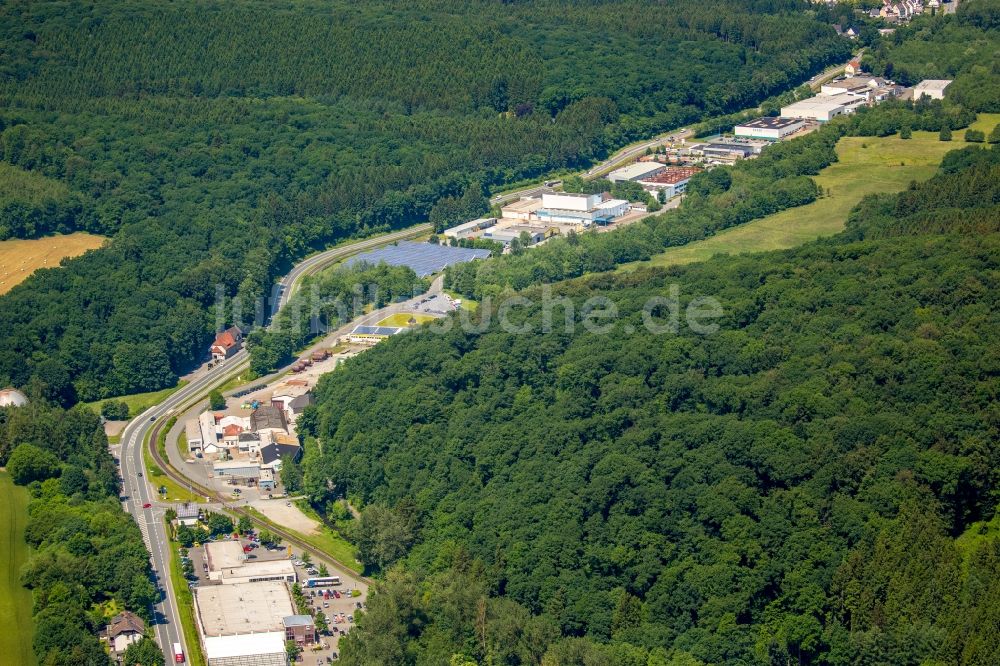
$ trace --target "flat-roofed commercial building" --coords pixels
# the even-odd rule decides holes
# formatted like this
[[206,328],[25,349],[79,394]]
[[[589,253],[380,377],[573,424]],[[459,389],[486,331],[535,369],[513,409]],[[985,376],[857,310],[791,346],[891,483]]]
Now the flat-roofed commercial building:
[[761,138],[771,140],[779,140],[802,129],[805,125],[805,120],[800,118],[784,118],[762,117],[735,126],[734,133],[736,137],[747,138]]
[[637,162],[611,171],[606,178],[612,183],[626,181],[638,181],[654,175],[663,171],[664,165],[657,162]]
[[196,623],[209,666],[286,666],[285,638],[286,634],[285,618],[296,616],[288,588],[280,582],[248,584],[198,587],[194,591]]
[[587,226],[594,224],[607,224],[628,211],[629,205],[627,201],[618,199],[610,199],[606,200],[602,194],[570,194],[560,193],[558,194],[543,194],[543,203],[544,207],[536,211],[537,218],[544,223],[566,223]]
[[240,480],[244,481],[258,479],[260,475],[260,464],[254,461],[238,460],[230,460],[226,461],[219,461],[213,462],[213,475],[219,478],[228,478],[235,481]]
[[913,99],[918,100],[925,95],[931,99],[935,99],[940,100],[944,99],[946,90],[953,80],[923,80],[913,87]]
[[568,210],[582,212],[593,210],[603,199],[602,194],[570,193],[545,193],[542,197],[542,208],[547,209],[551,209]]
[[204,547],[204,560],[208,570],[209,580],[220,580],[222,569],[241,566],[246,560],[246,555],[240,542],[233,540],[226,540],[215,542],[207,542]]
[[505,219],[519,220],[526,221],[534,219],[534,213],[543,206],[542,200],[537,198],[527,198],[507,204],[501,208],[501,216]]
[[248,560],[239,541],[228,540],[217,542],[210,542],[205,545],[205,563],[208,568],[208,576],[210,580],[218,581],[225,585],[237,585],[245,583],[266,582],[276,581],[294,583],[297,578],[293,564],[288,559],[270,560]]
[[267,561],[248,561],[240,566],[220,569],[220,580],[223,585],[237,585],[246,583],[269,582],[295,583],[297,578],[293,564],[287,560],[271,560]]
[[881,77],[865,76],[854,76],[835,80],[822,84],[820,94],[830,96],[845,93],[864,94],[866,90],[874,89],[887,84],[887,80]]
[[691,177],[702,170],[694,167],[668,167],[665,171],[643,180],[639,181],[643,188],[652,193],[663,191],[667,200],[683,193]]
[[462,239],[472,237],[478,232],[491,227],[497,223],[497,218],[482,218],[470,221],[445,230],[442,235],[449,238]]
[[244,635],[211,637],[204,638],[203,642],[205,655],[209,666],[288,666],[287,655],[284,639],[284,633],[274,632]]
[[786,118],[800,118],[811,119],[821,122],[828,122],[837,116],[853,113],[858,107],[866,104],[866,99],[848,94],[829,96],[818,96],[796,102],[781,109],[781,117]]

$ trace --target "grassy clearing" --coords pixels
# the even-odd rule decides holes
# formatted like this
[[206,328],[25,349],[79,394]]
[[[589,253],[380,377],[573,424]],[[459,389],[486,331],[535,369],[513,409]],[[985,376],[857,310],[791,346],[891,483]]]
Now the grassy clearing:
[[[164,501],[202,503],[206,502],[205,497],[178,483],[170,477],[159,467],[152,462],[152,456],[144,457],[148,481],[159,498]],[[165,441],[167,432],[171,429],[176,421],[176,417],[172,417],[163,427],[160,431],[156,443],[160,455],[164,460],[168,460]],[[159,493],[161,487],[166,489],[166,493]],[[144,443],[145,447],[148,443],[148,436]]]
[[225,393],[229,391],[250,383],[254,381],[258,378],[257,374],[248,368],[238,374],[232,377],[217,388],[221,393]]
[[[881,192],[897,192],[906,188],[912,180],[921,181],[933,176],[945,153],[969,145],[960,139],[965,131],[957,131],[953,134],[959,140],[940,142],[936,133],[914,131],[912,139],[904,140],[896,136],[879,138],[865,137],[843,137],[837,145],[838,162],[827,167],[814,179],[825,193],[821,198],[808,205],[787,210],[722,232],[710,238],[667,250],[647,261],[623,265],[618,270],[633,270],[638,267],[680,265],[708,259],[717,254],[737,254],[785,249],[840,232],[851,209],[866,195]],[[982,114],[972,127],[989,131],[1000,121],[1000,114]]]
[[395,313],[377,323],[378,326],[395,327],[407,327],[411,318],[415,320],[415,324],[419,325],[428,322],[433,321],[435,318],[429,315],[414,313]]
[[32,596],[30,591],[22,587],[19,582],[19,571],[29,556],[29,549],[24,540],[24,531],[27,519],[27,506],[29,498],[26,489],[16,486],[6,472],[0,471],[0,572],[0,628],[0,654],[4,655],[2,662],[16,666],[28,666],[36,663],[32,653],[33,624],[32,619]]
[[[292,533],[300,540],[307,543],[320,552],[326,554],[345,567],[359,574],[363,574],[363,567],[356,557],[356,550],[352,545],[324,524],[316,512],[303,499],[294,503],[308,516],[320,522],[321,526],[318,533],[305,534],[284,525],[280,528]],[[252,507],[247,507],[256,521],[265,527],[275,525],[265,515]]]
[[187,663],[190,666],[205,666],[206,662],[201,649],[196,628],[194,612],[193,595],[181,570],[180,557],[178,550],[179,546],[176,542],[170,541],[170,574],[185,642]]
[[477,312],[479,305],[479,301],[472,300],[467,298],[462,295],[452,291],[447,290],[443,290],[445,294],[449,295],[454,300],[460,301],[459,308],[473,312]]
[[80,255],[89,250],[100,247],[104,243],[105,238],[81,232],[71,234],[51,236],[31,240],[13,239],[0,241],[0,294],[5,293],[27,278],[37,269],[58,267],[62,259]]
[[35,171],[27,170],[5,162],[0,162],[0,200],[6,201],[13,200],[30,204],[43,204],[50,201],[57,201],[65,199],[70,193],[69,188],[61,181],[49,178]]
[[993,541],[1000,538],[1000,512],[989,521],[980,521],[972,523],[955,541],[955,545],[962,557],[963,565],[967,566],[970,559],[980,545]]
[[181,380],[175,386],[157,391],[129,395],[104,399],[82,404],[100,415],[101,407],[105,402],[112,401],[120,401],[128,404],[130,416],[134,417],[151,407],[158,404],[175,392],[187,384],[187,380]]
[[187,446],[187,438],[186,434],[183,430],[179,435],[176,442],[177,447],[180,454],[182,458],[186,459],[191,456]]

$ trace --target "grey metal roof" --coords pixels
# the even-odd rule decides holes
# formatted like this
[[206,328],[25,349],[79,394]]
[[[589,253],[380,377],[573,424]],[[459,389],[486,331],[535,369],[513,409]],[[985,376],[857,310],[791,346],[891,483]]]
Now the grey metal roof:
[[284,627],[301,626],[313,626],[313,618],[309,615],[294,615],[290,616],[287,616],[283,618]]
[[352,332],[356,334],[379,335],[389,336],[401,332],[403,328],[379,326],[357,326]]
[[385,263],[391,266],[409,266],[420,278],[443,270],[447,266],[466,262],[476,259],[487,258],[490,254],[489,250],[462,248],[408,241],[402,241],[397,244],[384,247],[354,256],[345,262],[346,267],[361,264],[373,264]]

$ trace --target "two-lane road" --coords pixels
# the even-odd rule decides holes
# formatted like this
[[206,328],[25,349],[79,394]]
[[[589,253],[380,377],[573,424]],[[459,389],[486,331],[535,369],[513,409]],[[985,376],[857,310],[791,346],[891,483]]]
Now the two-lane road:
[[[247,365],[250,359],[245,348],[211,370],[195,374],[195,378],[164,401],[140,414],[129,423],[122,433],[120,458],[126,509],[133,516],[140,528],[149,551],[156,585],[161,595],[153,610],[155,636],[169,663],[172,657],[171,651],[173,643],[179,643],[187,655],[187,649],[180,624],[175,595],[169,573],[170,547],[163,518],[163,509],[156,507],[156,493],[145,478],[143,441],[156,421],[173,413]],[[397,232],[342,245],[308,258],[297,265],[275,286],[270,311],[272,317],[288,301],[303,277],[356,253],[427,233],[432,228],[425,223]]]

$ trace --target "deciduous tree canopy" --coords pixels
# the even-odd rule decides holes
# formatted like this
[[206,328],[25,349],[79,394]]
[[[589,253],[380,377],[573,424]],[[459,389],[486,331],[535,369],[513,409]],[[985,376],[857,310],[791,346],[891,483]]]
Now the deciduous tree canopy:
[[[382,343],[322,380],[318,390],[318,431],[323,454],[306,459],[306,482],[321,504],[342,493],[400,533],[391,511],[414,517],[415,541],[400,570],[391,572],[357,628],[341,642],[344,663],[615,664],[695,663],[990,663],[1000,641],[996,623],[1000,548],[994,535],[963,551],[954,538],[996,510],[1000,463],[996,409],[1000,315],[997,150],[977,148],[950,153],[939,176],[898,195],[870,198],[853,215],[847,233],[794,250],[753,257],[726,257],[687,267],[573,281],[552,287],[575,311],[575,330],[560,329],[566,302],[556,306],[553,331],[545,334],[541,288],[520,292],[535,304],[514,309],[512,323],[532,326],[530,333],[507,332],[494,320],[482,333],[421,331]],[[652,335],[641,316],[650,297],[668,297],[673,284],[679,288],[681,313],[696,296],[713,296],[723,305],[717,333],[700,336],[682,323],[676,334]],[[600,295],[616,303],[619,313],[607,334],[590,333],[580,322],[583,300]],[[397,557],[391,551],[378,560],[378,522],[364,541],[373,571]]]
[[83,401],[164,387],[201,360],[212,334],[216,295],[241,296],[247,313],[292,261],[329,242],[428,220],[444,224],[483,208],[478,189],[586,165],[628,141],[715,114],[738,110],[790,87],[848,54],[848,44],[790,0],[685,0],[669,3],[534,0],[530,2],[443,0],[412,2],[299,2],[278,6],[265,2],[124,3],[101,0],[95,3],[6,3],[0,10],[0,160],[32,186],[15,196],[0,189],[0,238],[79,228],[114,236],[108,247],[32,277],[0,300],[0,384],[24,385],[47,360],[60,366]]

